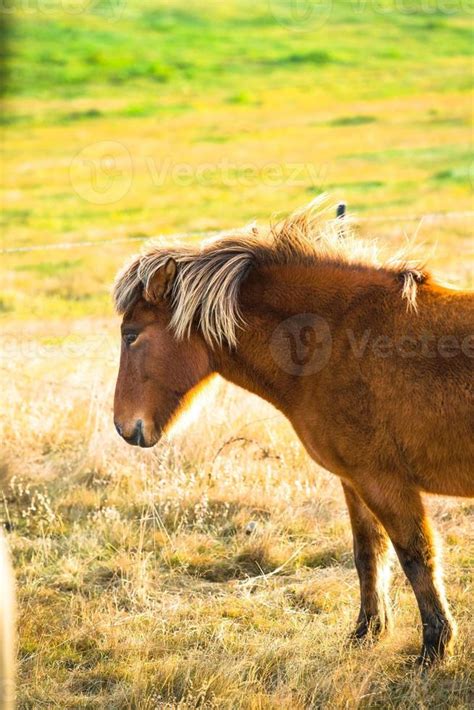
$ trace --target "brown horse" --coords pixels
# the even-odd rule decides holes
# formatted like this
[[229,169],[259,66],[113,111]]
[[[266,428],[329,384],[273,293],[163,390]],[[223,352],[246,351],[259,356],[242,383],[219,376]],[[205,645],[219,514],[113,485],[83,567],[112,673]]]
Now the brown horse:
[[129,444],[152,447],[179,411],[186,407],[198,385],[215,373],[273,403],[288,418],[313,460],[341,478],[353,529],[355,562],[360,581],[361,603],[354,639],[381,632],[391,624],[388,596],[388,556],[390,539],[418,601],[423,627],[422,661],[427,663],[448,653],[455,629],[444,594],[432,532],[420,493],[474,496],[474,294],[440,286],[422,269],[399,262],[379,263],[372,250],[348,235],[343,241],[335,224],[327,223],[310,208],[293,215],[282,224],[261,234],[255,227],[206,243],[200,248],[151,246],[147,252],[134,258],[117,277],[114,293],[116,308],[123,316],[120,368],[116,387],[114,411],[117,431]]

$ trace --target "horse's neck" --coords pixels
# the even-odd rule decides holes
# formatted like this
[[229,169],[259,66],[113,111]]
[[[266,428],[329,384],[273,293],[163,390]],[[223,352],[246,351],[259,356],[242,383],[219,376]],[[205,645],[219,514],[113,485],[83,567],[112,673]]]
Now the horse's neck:
[[239,331],[238,346],[232,350],[224,349],[216,354],[215,368],[223,377],[271,402],[281,410],[286,411],[289,399],[293,399],[294,387],[294,373],[291,361],[287,366],[281,353],[279,339],[284,329],[283,337],[295,337],[294,346],[299,349],[298,338],[321,336],[320,328],[333,332],[343,321],[346,313],[356,299],[360,299],[386,284],[387,277],[375,271],[369,275],[356,268],[336,267],[330,264],[320,264],[313,266],[269,266],[252,273],[243,286],[241,296],[242,314],[246,325]]

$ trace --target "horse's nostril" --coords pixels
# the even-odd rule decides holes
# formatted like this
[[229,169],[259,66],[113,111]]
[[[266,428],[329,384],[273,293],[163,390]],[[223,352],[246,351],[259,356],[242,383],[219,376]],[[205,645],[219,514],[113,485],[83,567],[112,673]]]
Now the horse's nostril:
[[120,425],[116,422],[114,422],[114,423],[116,430],[119,435],[119,436],[123,436],[123,431]]
[[142,420],[138,420],[136,424],[134,435],[134,440],[136,444],[140,446],[144,443],[143,422]]

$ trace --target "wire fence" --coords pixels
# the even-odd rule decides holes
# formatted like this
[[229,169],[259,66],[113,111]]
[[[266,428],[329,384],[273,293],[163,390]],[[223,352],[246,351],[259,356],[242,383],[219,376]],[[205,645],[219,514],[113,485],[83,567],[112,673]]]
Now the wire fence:
[[0,371],[3,377],[8,377],[8,384],[31,389],[32,385],[38,386],[45,386],[62,391],[71,389],[77,391],[88,393],[94,399],[99,399],[96,391],[99,386],[105,386],[104,381],[94,382],[87,384],[79,384],[73,383],[67,378],[60,380],[45,379],[25,372],[24,367],[20,372],[10,367],[0,365]]
[[[75,241],[43,244],[37,245],[7,247],[0,249],[0,254],[19,254],[40,251],[47,251],[64,250],[80,248],[95,248],[132,242],[142,242],[151,239],[165,239],[170,241],[183,239],[216,237],[225,234],[225,230],[208,231],[166,234],[151,236],[132,236],[97,240]],[[474,219],[474,210],[466,210],[464,211],[438,212],[422,214],[402,215],[371,215],[358,217],[353,215],[343,215],[342,221],[349,224],[411,222],[435,222],[462,219]]]
[[[152,237],[144,235],[95,240],[76,241],[4,248],[0,249],[0,254],[22,254],[41,251],[48,251],[65,250],[79,248],[96,248],[133,242],[143,242],[151,238],[171,240],[214,237],[225,234],[225,231],[214,230],[197,232],[177,233]],[[338,206],[337,213],[341,226],[348,224],[380,223],[433,222],[461,219],[474,219],[474,210],[429,213],[414,215],[369,215],[359,217],[346,213],[346,206],[342,203]],[[87,392],[92,396],[91,388],[87,385],[48,379],[40,382],[54,389],[62,389],[66,386],[77,391]],[[12,369],[0,363],[0,369],[4,376],[14,377]],[[23,371],[22,377],[27,377],[30,383],[39,379],[27,374]]]

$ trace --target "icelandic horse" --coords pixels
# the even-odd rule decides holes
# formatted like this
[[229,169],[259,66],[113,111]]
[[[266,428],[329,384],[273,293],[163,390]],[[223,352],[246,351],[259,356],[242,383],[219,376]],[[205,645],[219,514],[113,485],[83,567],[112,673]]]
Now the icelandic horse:
[[172,420],[186,407],[198,386],[215,373],[270,402],[287,417],[310,456],[324,468],[340,477],[352,524],[355,563],[360,583],[361,604],[353,639],[379,634],[391,625],[388,590],[390,540],[417,599],[424,631],[420,661],[425,665],[448,654],[456,631],[445,597],[433,533],[420,494],[474,496],[474,292],[453,289],[437,282],[425,269],[404,260],[379,261],[372,244],[364,243],[349,234],[343,239],[339,228],[311,205],[265,231],[254,226],[195,246],[153,244],[129,262],[115,279],[114,298],[117,311],[122,315],[120,364],[115,393],[114,412],[116,430],[129,444],[147,447],[155,445]]

